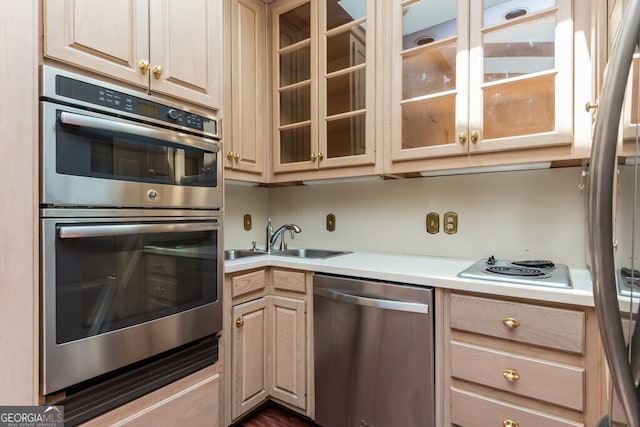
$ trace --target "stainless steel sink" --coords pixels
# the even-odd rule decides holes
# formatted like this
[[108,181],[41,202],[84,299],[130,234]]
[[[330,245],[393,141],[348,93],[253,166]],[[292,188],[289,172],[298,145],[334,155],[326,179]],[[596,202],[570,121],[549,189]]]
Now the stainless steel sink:
[[289,249],[280,251],[272,252],[272,255],[283,256],[287,256],[303,258],[308,258],[321,259],[347,254],[352,252],[348,251],[330,250],[316,249],[300,248],[298,249]]
[[224,260],[233,260],[248,257],[267,254],[265,251],[248,249],[233,249],[229,250],[224,250]]

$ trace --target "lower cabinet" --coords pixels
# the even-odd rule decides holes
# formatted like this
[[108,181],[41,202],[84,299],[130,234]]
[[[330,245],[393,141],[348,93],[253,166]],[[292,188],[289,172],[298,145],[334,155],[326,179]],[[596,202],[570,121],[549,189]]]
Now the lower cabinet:
[[222,376],[217,363],[181,379],[83,424],[84,427],[110,426],[115,427],[145,427],[149,426],[160,427],[164,426],[169,427],[180,425],[185,426],[206,426],[217,427],[223,425],[221,400],[222,396],[221,384]]
[[481,427],[501,425],[512,427],[525,426],[572,427],[596,425],[602,410],[600,394],[592,391],[602,390],[602,356],[594,310],[590,308],[542,304],[536,302],[443,291],[443,318],[444,376],[443,399],[444,425]]
[[225,295],[231,295],[231,317],[228,321],[230,331],[227,335],[231,341],[231,353],[228,367],[232,375],[230,389],[232,413],[228,423],[234,422],[269,398],[311,418],[309,400],[311,355],[311,317],[307,311],[310,305],[312,273],[309,272],[272,268],[227,275],[225,282]]

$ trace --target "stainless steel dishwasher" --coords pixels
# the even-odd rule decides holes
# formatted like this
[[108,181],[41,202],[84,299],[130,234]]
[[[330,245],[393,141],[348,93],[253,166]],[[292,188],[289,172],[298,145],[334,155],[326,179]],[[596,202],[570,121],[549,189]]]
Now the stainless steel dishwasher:
[[327,427],[413,427],[433,427],[435,423],[433,292],[431,288],[320,274],[315,274],[314,280],[315,415],[317,424]]

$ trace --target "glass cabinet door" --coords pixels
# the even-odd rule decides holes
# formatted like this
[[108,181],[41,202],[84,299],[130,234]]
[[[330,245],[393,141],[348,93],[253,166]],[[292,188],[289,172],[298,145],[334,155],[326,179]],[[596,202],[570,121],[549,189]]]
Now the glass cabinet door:
[[285,2],[273,11],[274,41],[275,54],[274,61],[274,70],[276,85],[274,96],[274,111],[276,118],[274,140],[274,167],[275,171],[302,170],[312,167],[312,155],[318,152],[317,145],[316,124],[313,118],[316,114],[316,74],[312,66],[316,48],[312,35],[316,29],[313,20],[315,14],[310,1],[304,2]]
[[320,23],[319,66],[320,70],[319,89],[320,96],[319,145],[318,160],[320,167],[374,163],[373,138],[367,137],[372,115],[374,97],[373,80],[373,59],[373,38],[375,34],[375,21],[369,18],[374,7],[374,0],[327,0],[320,3],[319,18]]
[[534,2],[526,2],[519,0],[497,0],[472,3],[471,18],[471,45],[482,49],[470,49],[470,86],[473,90],[469,99],[470,113],[469,131],[472,136],[470,151],[484,151],[501,150],[571,142],[572,104],[572,37],[571,2],[563,0],[542,0]]
[[392,159],[398,160],[467,153],[465,134],[467,122],[468,60],[468,2],[459,1],[415,0],[395,1],[392,58],[393,94],[392,125]]
[[624,126],[623,135],[624,139],[623,150],[621,154],[627,156],[632,155],[636,155],[635,150],[635,142],[636,138],[640,138],[640,102],[639,98],[640,82],[640,53],[637,48],[632,61],[627,85],[623,120]]

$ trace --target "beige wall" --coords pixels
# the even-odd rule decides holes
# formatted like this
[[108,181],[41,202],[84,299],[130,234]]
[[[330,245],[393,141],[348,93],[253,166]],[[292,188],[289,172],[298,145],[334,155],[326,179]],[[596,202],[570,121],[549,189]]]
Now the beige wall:
[[[514,259],[546,258],[582,269],[586,264],[585,202],[587,193],[580,190],[580,168],[561,168],[557,169],[407,179],[275,188],[270,189],[233,186],[227,186],[225,235],[227,248],[247,248],[256,239],[259,247],[264,247],[264,221],[268,213],[273,217],[275,227],[290,222],[298,224],[304,231],[289,245],[320,248],[415,254],[474,259],[494,254],[498,257]],[[459,220],[458,234],[449,235],[442,232],[442,216],[447,211],[457,212]],[[440,233],[432,235],[425,231],[425,215],[432,211],[440,214]],[[242,214],[253,211],[254,231],[242,231]],[[329,213],[336,215],[336,232],[325,231],[325,216]],[[268,209],[264,208],[265,197],[268,201]]]

